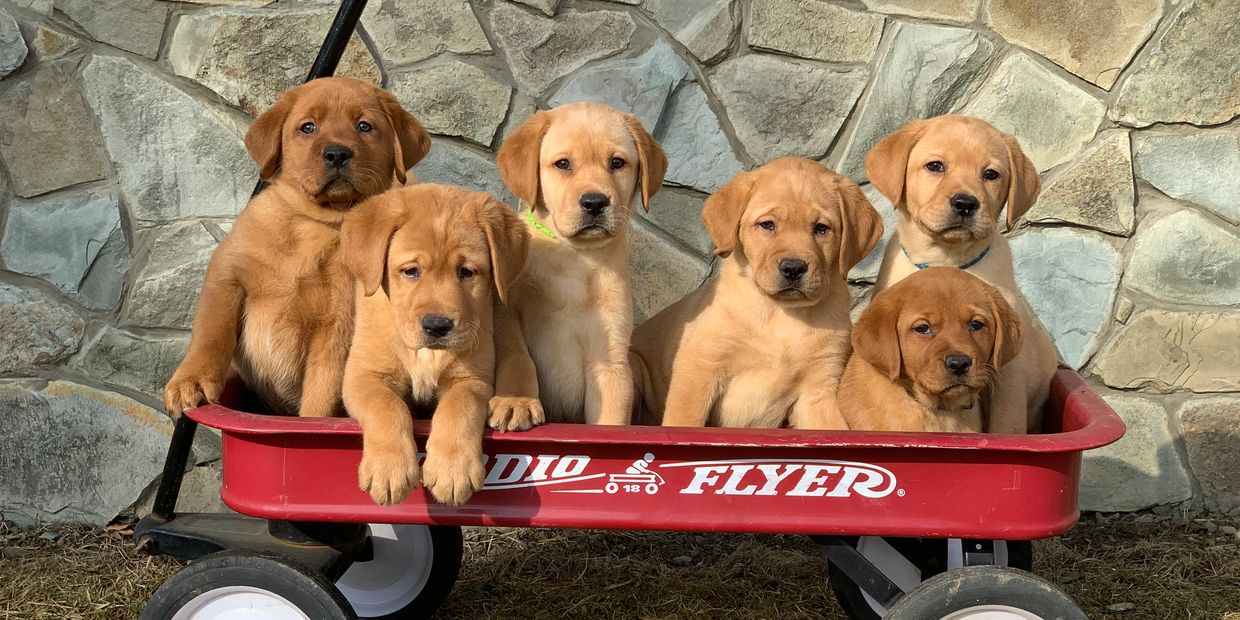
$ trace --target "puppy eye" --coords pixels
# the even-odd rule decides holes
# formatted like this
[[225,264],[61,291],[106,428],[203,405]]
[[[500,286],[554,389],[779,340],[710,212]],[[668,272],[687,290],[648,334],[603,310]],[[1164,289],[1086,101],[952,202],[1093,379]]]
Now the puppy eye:
[[769,231],[775,231],[776,227],[775,223],[771,220],[763,220],[758,223],[758,226],[764,230]]
[[924,335],[931,333],[931,327],[927,324],[923,323],[917,325],[912,328],[916,333]]
[[972,320],[969,324],[970,331],[974,331],[974,332],[982,330],[986,326],[983,322],[979,320]]
[[373,126],[369,123],[365,121],[359,121],[357,124],[357,131],[364,133],[369,132],[373,130]]
[[1000,174],[997,170],[991,169],[986,169],[982,175],[985,180],[995,180],[999,178]]
[[813,231],[814,235],[820,236],[824,235],[828,233],[830,229],[828,225],[822,223],[818,223],[813,227]]
[[313,134],[317,129],[316,123],[310,122],[306,122],[299,126],[299,131],[305,134]]
[[458,277],[462,280],[467,280],[473,277],[476,273],[475,271],[469,268],[465,267],[461,267],[458,271]]
[[613,157],[610,162],[610,166],[611,170],[619,170],[623,168],[627,163],[624,159],[617,157]]
[[927,171],[934,173],[941,173],[945,171],[945,165],[940,161],[931,161],[924,166]]
[[416,279],[420,278],[422,272],[419,267],[413,266],[415,267],[409,267],[402,270],[401,273],[405,278],[412,279]]
[[557,168],[566,171],[571,170],[571,163],[566,159],[561,159],[556,161],[553,165]]

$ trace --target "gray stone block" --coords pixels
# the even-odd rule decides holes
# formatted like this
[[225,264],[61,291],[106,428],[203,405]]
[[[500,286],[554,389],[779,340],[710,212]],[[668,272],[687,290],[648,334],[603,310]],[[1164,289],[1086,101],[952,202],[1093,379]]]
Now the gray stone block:
[[664,181],[711,193],[716,190],[743,169],[720,125],[718,117],[710,107],[704,91],[696,82],[684,83],[672,96],[664,113],[664,122],[654,135],[665,151],[669,162]]
[[84,322],[70,307],[36,291],[0,283],[0,376],[35,376],[52,368],[78,350],[83,337],[85,326]]
[[450,60],[429,66],[424,66],[412,71],[391,76],[388,87],[404,107],[418,119],[430,133],[461,137],[488,148],[507,112],[513,89],[481,69],[460,61]]
[[416,62],[444,52],[470,54],[490,52],[491,48],[469,4],[463,0],[370,0],[362,17],[362,26],[373,41],[381,58],[390,66]]
[[1025,219],[1032,222],[1065,223],[1088,227],[1104,232],[1125,236],[1131,233],[1134,219],[1135,191],[1133,181],[1133,167],[1127,132],[1115,132],[1105,136],[1094,146],[1086,150],[1071,166],[1045,186],[1035,206],[1026,214]]
[[1087,451],[1083,456],[1079,492],[1081,510],[1109,512],[1134,511],[1157,505],[1182,502],[1192,497],[1191,483],[1184,465],[1176,448],[1167,413],[1159,403],[1148,399],[1116,392],[1104,392],[1104,399],[1122,418],[1127,428],[1124,437],[1111,445]]
[[157,402],[162,400],[163,387],[183,358],[188,348],[189,335],[141,337],[106,326],[72,363],[73,367],[93,379],[145,393]]
[[1152,221],[1144,221],[1132,243],[1131,256],[1124,280],[1127,287],[1173,303],[1222,306],[1240,304],[1240,236],[1217,225],[1193,210],[1183,210]]
[[154,0],[55,0],[55,7],[79,25],[95,39],[121,49],[154,59],[157,55],[162,40],[169,7],[167,3]]
[[609,56],[626,49],[635,29],[635,24],[627,13],[611,11],[568,12],[553,20],[537,17],[506,3],[499,3],[490,12],[491,29],[496,41],[505,51],[513,76],[521,90],[532,96],[539,96],[556,81],[593,60]]
[[637,116],[648,131],[655,131],[671,93],[689,76],[689,67],[668,44],[659,41],[639,57],[601,63],[578,72],[569,78],[548,100],[550,107],[578,101],[598,102]]
[[1203,503],[1209,509],[1221,512],[1240,513],[1240,451],[1240,396],[1219,396],[1190,400],[1180,407],[1178,414],[1190,466],[1202,492]]
[[137,275],[125,306],[125,320],[127,324],[151,328],[170,328],[189,329],[192,324],[206,269],[217,242],[200,222],[184,222],[144,231],[143,235],[152,249],[145,264]]
[[1178,199],[1187,200],[1210,209],[1234,222],[1240,222],[1240,131],[1233,127],[1220,130],[1210,130],[1173,134],[1141,132],[1136,135],[1134,150],[1137,175],[1167,195]]
[[1113,335],[1101,351],[1094,365],[1094,371],[1111,387],[1163,392],[1186,388],[1195,392],[1219,392],[1240,391],[1240,375],[1236,371],[1240,366],[1240,314],[1235,312],[1174,312],[1162,310],[1142,310],[1133,314],[1124,326]]
[[28,54],[29,50],[23,38],[17,23],[7,11],[0,9],[0,80],[15,72],[24,62]]
[[881,15],[852,10],[817,0],[763,0],[751,5],[747,31],[747,41],[752,47],[786,53],[804,58],[841,63],[860,63],[869,61],[877,48],[885,20]]

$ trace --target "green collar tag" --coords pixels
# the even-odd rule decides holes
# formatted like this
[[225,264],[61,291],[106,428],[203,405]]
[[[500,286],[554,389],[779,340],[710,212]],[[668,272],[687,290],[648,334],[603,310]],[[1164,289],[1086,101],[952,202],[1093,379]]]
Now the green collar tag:
[[555,233],[537,220],[534,216],[532,210],[526,210],[524,214],[527,222],[536,230],[551,239],[556,239],[557,237]]

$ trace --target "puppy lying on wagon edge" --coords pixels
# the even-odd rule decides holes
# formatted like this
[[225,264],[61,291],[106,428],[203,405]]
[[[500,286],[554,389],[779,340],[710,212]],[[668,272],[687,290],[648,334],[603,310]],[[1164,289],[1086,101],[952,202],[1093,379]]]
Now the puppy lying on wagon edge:
[[917,272],[878,294],[862,314],[852,332],[853,350],[838,391],[840,408],[851,430],[891,431],[982,432],[987,428],[982,401],[982,390],[992,384],[999,370],[1013,360],[1021,350],[1022,332],[1019,317],[1004,298],[1001,291],[962,270],[950,267],[931,267]]
[[261,178],[272,184],[249,202],[210,259],[195,317],[189,351],[164,389],[166,411],[173,416],[205,402],[217,402],[230,364],[269,407],[280,413],[322,417],[340,414],[340,389],[353,321],[352,280],[339,258],[339,232],[342,219],[362,201],[406,180],[406,170],[422,159],[429,149],[429,135],[389,92],[352,78],[321,78],[287,91],[251,125],[244,142],[259,167]]
[[[363,429],[363,452],[359,469],[359,486],[379,504],[397,504],[422,482],[442,504],[461,505],[482,487],[485,476],[481,443],[494,383],[495,356],[493,334],[495,299],[503,303],[526,258],[529,236],[515,213],[489,194],[444,185],[422,184],[393,190],[364,203],[346,221],[341,232],[346,265],[357,279],[356,326],[344,375],[343,398],[348,412]],[[424,464],[420,467],[412,430],[411,406],[434,408]]]

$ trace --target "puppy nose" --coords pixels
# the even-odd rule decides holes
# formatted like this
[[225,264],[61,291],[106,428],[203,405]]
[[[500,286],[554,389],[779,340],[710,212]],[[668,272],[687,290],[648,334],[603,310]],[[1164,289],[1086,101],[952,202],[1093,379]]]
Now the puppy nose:
[[610,198],[604,194],[591,192],[582,195],[580,199],[580,204],[583,210],[588,214],[592,216],[596,216],[602,213],[610,204]]
[[801,278],[807,272],[808,268],[806,261],[798,259],[781,259],[779,262],[779,271],[788,279],[793,280]]
[[323,154],[324,160],[329,167],[337,168],[341,168],[350,160],[353,155],[353,151],[348,147],[341,145],[329,145],[324,149]]
[[954,353],[946,356],[944,361],[945,365],[949,371],[956,375],[963,375],[968,371],[972,364],[972,360],[970,356],[963,354],[958,354]]
[[968,194],[961,193],[951,196],[950,203],[953,209],[960,215],[966,217],[973,215],[979,207],[979,201],[975,196]]
[[451,332],[454,326],[452,319],[441,315],[424,315],[421,321],[421,324],[424,332],[430,336],[436,338],[441,338]]

